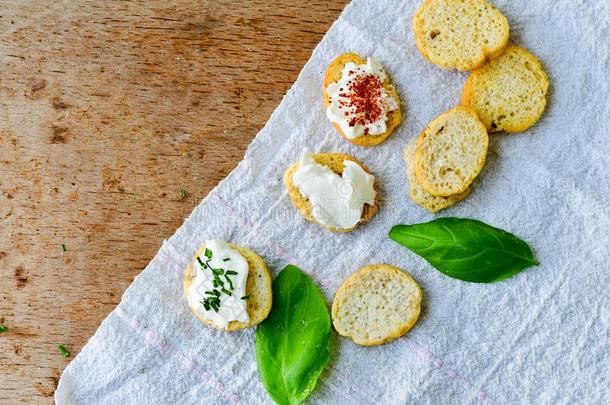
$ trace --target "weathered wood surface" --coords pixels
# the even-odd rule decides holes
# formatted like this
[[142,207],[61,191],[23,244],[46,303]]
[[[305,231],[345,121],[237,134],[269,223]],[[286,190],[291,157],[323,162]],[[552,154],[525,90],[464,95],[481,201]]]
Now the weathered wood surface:
[[[275,108],[316,45],[343,8],[345,0],[287,1],[203,1],[199,0],[127,1],[52,1],[26,0],[0,3],[0,322],[10,330],[0,334],[0,403],[50,403],[60,374],[69,361],[58,354],[56,344],[63,343],[75,355],[119,300],[124,290],[155,254],[164,238],[168,238],[200,200],[237,165],[247,146]],[[183,199],[180,190],[189,191]]]

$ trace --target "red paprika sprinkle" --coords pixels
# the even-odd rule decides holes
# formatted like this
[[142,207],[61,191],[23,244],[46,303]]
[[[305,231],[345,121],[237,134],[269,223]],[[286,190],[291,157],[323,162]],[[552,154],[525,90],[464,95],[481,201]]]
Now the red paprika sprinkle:
[[382,82],[378,76],[371,74],[361,75],[355,77],[349,81],[346,86],[348,91],[339,93],[339,105],[343,108],[347,107],[351,117],[347,123],[351,128],[357,124],[364,126],[379,120],[384,114],[382,95]]

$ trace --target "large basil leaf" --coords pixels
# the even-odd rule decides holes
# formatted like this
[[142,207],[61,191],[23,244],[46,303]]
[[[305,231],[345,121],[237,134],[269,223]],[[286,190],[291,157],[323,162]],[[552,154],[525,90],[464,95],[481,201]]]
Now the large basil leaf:
[[539,263],[534,257],[530,247],[523,241],[512,234],[479,221],[470,219],[454,218],[439,218],[430,222],[410,225],[395,225],[389,233],[389,237],[422,257],[438,270],[448,276],[467,281],[485,283],[501,281],[514,275],[526,268]]
[[319,377],[330,358],[330,345],[331,325],[330,316],[324,298],[312,280],[297,267],[289,265],[284,268],[273,282],[273,306],[267,319],[260,323],[256,332],[256,351],[258,368],[262,381],[270,395],[279,404],[297,404],[304,400],[313,390]]

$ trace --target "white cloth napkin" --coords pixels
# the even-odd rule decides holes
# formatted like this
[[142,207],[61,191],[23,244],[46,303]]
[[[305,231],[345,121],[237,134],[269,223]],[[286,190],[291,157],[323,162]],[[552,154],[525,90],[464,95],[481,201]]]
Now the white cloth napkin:
[[[205,238],[222,238],[255,250],[264,258],[275,276],[289,262],[311,273],[330,302],[341,281],[363,265],[386,262],[407,270],[422,286],[425,298],[421,319],[407,336],[384,346],[366,348],[334,335],[331,362],[308,401],[315,404],[500,403],[610,403],[610,217],[608,204],[610,197],[610,100],[610,3],[606,1],[542,0],[494,1],[510,21],[512,41],[529,49],[541,59],[551,81],[547,108],[540,122],[524,133],[491,135],[487,165],[467,199],[438,215],[475,218],[517,234],[532,246],[541,264],[498,284],[474,284],[451,279],[436,271],[422,259],[387,238],[391,225],[428,221],[435,217],[410,201],[401,149],[437,115],[457,104],[466,74],[443,70],[425,61],[415,47],[410,21],[420,2],[400,0],[357,0],[350,4],[320,43],[298,79],[248,149],[243,161],[193,212],[128,289],[119,304],[63,373],[55,397],[58,404],[161,404],[272,403],[258,377],[255,356],[255,330],[224,334],[201,325],[187,308],[182,289],[182,272]],[[370,223],[348,234],[335,235],[305,221],[291,204],[281,181],[282,174],[307,146],[318,152],[344,152],[356,156],[376,175],[380,191],[380,211]],[[379,60],[393,79],[405,106],[403,123],[387,141],[375,148],[357,147],[340,138],[325,117],[321,89],[323,72],[335,56],[348,50]]]

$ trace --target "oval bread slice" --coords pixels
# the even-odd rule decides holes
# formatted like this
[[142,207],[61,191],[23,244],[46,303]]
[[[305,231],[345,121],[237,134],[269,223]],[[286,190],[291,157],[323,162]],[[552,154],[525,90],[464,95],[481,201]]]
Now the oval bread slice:
[[[333,123],[333,125],[342,137],[357,145],[364,146],[374,146],[379,144],[384,141],[401,122],[400,101],[395,88],[390,81],[388,73],[386,71],[386,79],[383,84],[386,93],[395,99],[398,105],[398,108],[387,113],[386,132],[376,135],[364,134],[358,137],[351,139],[346,137],[339,125]],[[323,98],[325,107],[329,106],[329,96],[326,89],[332,83],[337,82],[341,79],[344,66],[349,62],[353,62],[359,64],[366,64],[367,60],[354,53],[346,53],[340,55],[332,61],[325,73],[323,84]]]
[[540,62],[533,54],[522,48],[511,44],[502,55],[480,68],[473,70],[465,83],[461,99],[461,104],[469,106],[476,110],[480,119],[490,132],[504,131],[509,132],[520,132],[534,125],[540,118],[545,108],[547,91],[549,86],[548,78]]
[[[354,229],[359,225],[370,221],[374,216],[378,209],[378,200],[376,196],[374,205],[364,204],[361,219],[355,227],[347,229],[341,229],[328,227],[318,223],[315,218],[312,211],[312,207],[309,201],[293,183],[293,176],[299,167],[299,162],[296,162],[286,170],[283,179],[284,184],[289,194],[289,196],[293,204],[309,222],[316,223],[333,232],[338,233],[343,233],[348,232]],[[360,166],[366,173],[370,173],[367,167],[354,157],[346,154],[336,153],[321,153],[312,155],[316,163],[327,166],[340,176],[344,172],[344,160],[349,160],[354,162]],[[374,188],[377,193],[377,188],[375,183]]]
[[[249,271],[246,284],[247,306],[247,310],[250,320],[248,323],[236,321],[229,322],[226,328],[220,326],[215,324],[210,320],[205,318],[198,312],[197,308],[189,307],[194,315],[203,323],[219,330],[230,331],[234,331],[254,327],[265,319],[268,315],[272,306],[272,282],[270,274],[266,264],[260,256],[254,252],[244,247],[239,246],[232,244],[228,244],[231,248],[239,252],[247,261]],[[183,290],[186,296],[190,287],[193,282],[197,268],[193,268],[192,262],[186,269],[183,279]],[[201,255],[205,250],[205,244],[199,250],[196,257]]]
[[430,212],[434,213],[451,206],[465,198],[470,192],[470,187],[461,193],[445,197],[435,196],[428,193],[421,187],[417,181],[414,170],[414,158],[417,141],[417,138],[413,138],[406,146],[404,152],[404,159],[406,166],[406,171],[409,184],[410,195],[412,200]]
[[332,304],[332,321],[335,328],[340,335],[352,338],[355,343],[366,346],[383,344],[391,341],[403,335],[411,329],[419,318],[422,298],[422,292],[419,286],[408,274],[393,266],[380,264],[366,266],[347,278],[337,291]]
[[504,15],[497,9],[489,3],[483,0],[425,0],[414,16],[412,24],[417,46],[424,57],[432,63],[446,69],[452,69],[456,68],[462,71],[468,70],[481,66],[487,59],[491,59],[500,55],[508,43],[509,35],[509,25]]
[[488,135],[484,125],[480,122],[475,111],[468,107],[458,106],[440,115],[429,123],[427,127],[419,136],[415,153],[415,173],[417,181],[426,192],[435,196],[445,197],[462,193],[466,190],[482,169],[486,159],[488,144]]

